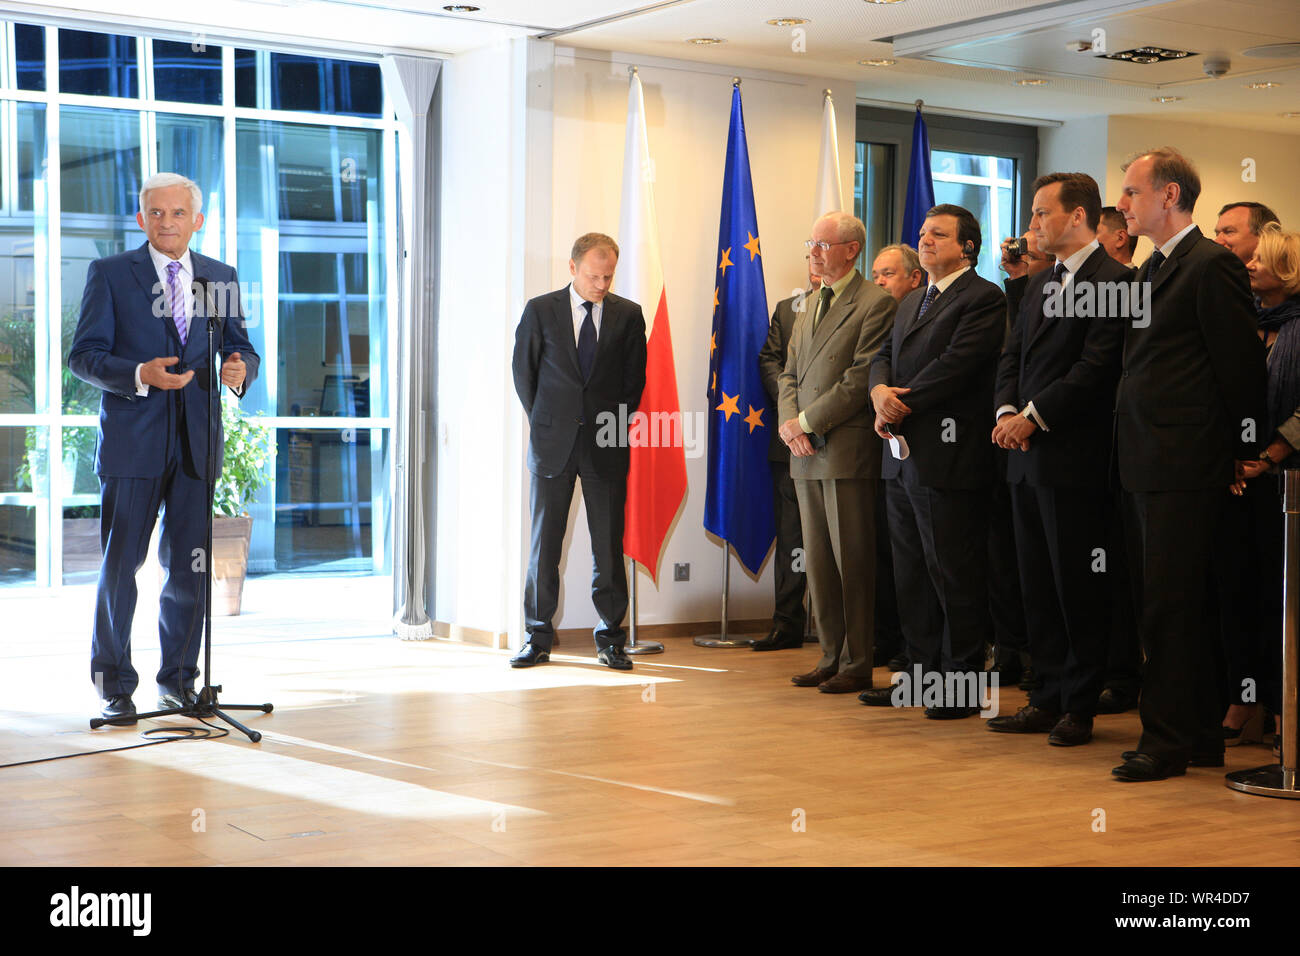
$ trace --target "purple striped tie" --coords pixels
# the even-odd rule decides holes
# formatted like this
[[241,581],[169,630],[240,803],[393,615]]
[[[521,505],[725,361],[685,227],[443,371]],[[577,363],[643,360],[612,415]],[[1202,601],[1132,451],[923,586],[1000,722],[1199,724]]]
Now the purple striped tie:
[[177,275],[181,267],[179,261],[173,261],[167,264],[167,282],[169,306],[181,342],[183,346],[187,343],[187,335],[188,327],[185,308],[177,280]]

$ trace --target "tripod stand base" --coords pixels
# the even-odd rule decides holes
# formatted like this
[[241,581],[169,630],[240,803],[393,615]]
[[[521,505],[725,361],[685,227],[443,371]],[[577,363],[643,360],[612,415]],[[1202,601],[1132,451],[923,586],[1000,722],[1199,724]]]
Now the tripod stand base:
[[194,702],[186,707],[167,708],[135,715],[128,724],[121,718],[93,718],[88,722],[92,730],[106,725],[119,726],[128,726],[142,720],[172,716],[187,717],[195,719],[210,718],[220,719],[243,733],[253,742],[258,742],[263,738],[261,733],[246,727],[223,712],[223,710],[248,710],[269,713],[273,712],[273,704],[265,703],[256,705],[242,704],[228,704],[218,707],[217,693],[221,687],[208,685],[202,688]]
[[704,635],[694,638],[693,642],[696,646],[718,648],[750,648],[753,640],[757,639],[757,635],[750,637],[734,637],[729,635],[725,637],[720,634],[715,635]]
[[1225,786],[1246,793],[1289,799],[1300,799],[1300,780],[1295,770],[1286,770],[1279,764],[1272,764],[1251,769],[1231,772],[1225,775]]
[[648,641],[638,641],[635,645],[628,643],[624,648],[625,653],[632,656],[641,655],[649,655],[663,653],[665,649],[664,645],[660,642]]

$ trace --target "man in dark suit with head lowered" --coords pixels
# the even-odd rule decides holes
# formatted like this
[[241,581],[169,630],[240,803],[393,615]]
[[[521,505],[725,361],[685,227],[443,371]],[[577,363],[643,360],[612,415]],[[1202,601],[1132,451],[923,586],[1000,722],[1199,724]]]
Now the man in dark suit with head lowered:
[[[972,685],[983,668],[984,648],[991,632],[987,584],[988,500],[994,478],[993,447],[988,440],[987,415],[992,403],[995,371],[1007,324],[1003,291],[974,272],[981,241],[979,224],[967,209],[944,203],[928,211],[917,248],[929,282],[908,295],[900,305],[893,329],[871,364],[870,381],[876,432],[882,439],[899,438],[901,458],[885,450],[882,473],[887,480],[887,500],[899,610],[910,662],[926,673],[965,674],[964,686]],[[933,720],[966,717],[980,709],[970,700],[958,701],[954,697],[925,710]],[[885,707],[892,703],[892,688],[876,688],[859,695],[864,703]]]
[[1124,213],[1131,234],[1149,236],[1156,248],[1137,276],[1150,287],[1149,313],[1126,326],[1121,377],[1116,398],[1115,457],[1126,506],[1125,523],[1136,586],[1146,670],[1139,712],[1144,730],[1138,745],[1112,773],[1123,781],[1150,781],[1183,774],[1187,765],[1223,766],[1222,715],[1206,601],[1214,528],[1242,460],[1252,458],[1266,415],[1266,367],[1245,267],[1234,254],[1201,234],[1191,217],[1201,184],[1193,165],[1175,149],[1161,148],[1138,155],[1127,164],[1118,209]]
[[115,725],[137,722],[132,696],[139,678],[131,662],[131,623],[137,595],[135,576],[143,564],[159,508],[163,509],[159,556],[165,574],[160,603],[159,632],[162,654],[157,679],[159,710],[192,703],[203,625],[203,602],[206,563],[194,560],[205,546],[212,500],[207,487],[209,429],[215,433],[213,478],[221,473],[224,442],[219,409],[209,418],[209,390],[215,387],[204,320],[217,319],[214,342],[221,357],[220,382],[242,397],[257,375],[259,360],[248,339],[234,268],[188,250],[191,237],[203,226],[202,193],[196,183],[174,173],[158,173],[142,185],[137,222],[148,238],[139,248],[90,263],[79,321],[69,355],[69,369],[79,378],[102,390],[96,463],[102,494],[100,525],[103,553],[92,642],[92,675],[104,699],[101,715]]
[[1102,202],[1096,181],[1083,173],[1052,173],[1035,181],[1031,226],[1038,248],[1055,259],[1055,266],[1030,277],[999,366],[992,441],[1008,452],[1007,469],[1030,654],[1042,682],[1018,713],[990,719],[988,730],[1011,733],[1050,733],[1049,742],[1063,747],[1090,741],[1093,721],[1104,681],[1110,621],[1108,580],[1117,563],[1101,564],[1116,516],[1109,505],[1108,468],[1115,386],[1118,379],[1124,315],[1108,314],[1109,292],[1123,282],[1127,294],[1129,270],[1111,258],[1095,238]]
[[632,663],[624,650],[628,592],[623,555],[624,514],[630,454],[626,424],[640,402],[646,375],[646,333],[641,306],[609,292],[618,260],[618,245],[608,235],[589,233],[576,239],[569,263],[572,284],[528,301],[517,329],[513,361],[514,386],[530,422],[528,465],[531,475],[532,534],[524,602],[527,641],[511,661],[512,667],[528,667],[547,662],[554,639],[552,619],[558,605],[560,556],[576,479],[580,478],[593,552],[592,600],[602,622],[593,632],[600,662],[614,669],[631,669]]

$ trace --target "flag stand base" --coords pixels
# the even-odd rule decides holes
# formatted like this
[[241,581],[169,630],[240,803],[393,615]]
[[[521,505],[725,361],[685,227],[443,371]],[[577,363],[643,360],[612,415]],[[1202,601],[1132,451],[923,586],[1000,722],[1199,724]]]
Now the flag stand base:
[[728,607],[730,556],[731,548],[728,541],[724,546],[724,567],[721,618],[721,633],[698,636],[692,640],[696,646],[716,648],[749,648],[758,635],[753,637],[733,636],[728,634]]
[[631,656],[659,654],[664,652],[665,648],[662,643],[651,641],[637,641],[637,577],[635,560],[629,559],[629,615],[630,621],[628,639],[623,651]]

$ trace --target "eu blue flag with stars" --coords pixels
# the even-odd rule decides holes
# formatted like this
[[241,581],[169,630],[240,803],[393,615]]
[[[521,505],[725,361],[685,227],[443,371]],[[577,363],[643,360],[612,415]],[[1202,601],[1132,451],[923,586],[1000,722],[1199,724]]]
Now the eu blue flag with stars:
[[919,234],[929,210],[935,206],[935,195],[930,166],[931,156],[927,129],[919,106],[915,114],[906,198],[901,241],[914,247],[918,244]]
[[770,466],[767,456],[771,431],[779,424],[766,419],[772,415],[759,371],[758,358],[769,328],[760,246],[739,87],[734,86],[726,154],[717,259],[708,387],[709,429],[707,486],[704,516],[704,528],[730,543],[745,569],[757,575],[775,536]]

